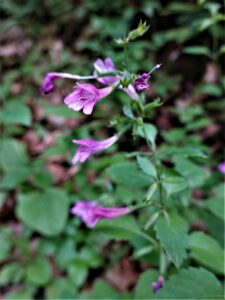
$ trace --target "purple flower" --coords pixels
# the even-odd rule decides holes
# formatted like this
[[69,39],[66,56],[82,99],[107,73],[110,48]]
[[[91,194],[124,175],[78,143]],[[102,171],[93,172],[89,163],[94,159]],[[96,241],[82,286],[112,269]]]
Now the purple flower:
[[161,65],[162,64],[158,64],[148,73],[144,73],[140,75],[138,75],[135,81],[134,86],[137,91],[141,91],[147,89],[149,89],[150,85],[149,87],[148,81],[150,78],[151,73],[156,69],[159,69]]
[[[114,64],[110,57],[105,59],[106,60],[97,59],[94,64],[94,67],[96,71],[94,73],[95,76],[97,76],[97,72],[100,73],[107,73],[114,72],[116,69]],[[119,76],[107,76],[103,77],[100,77],[96,79],[101,83],[105,85],[109,85],[113,84],[117,81],[119,80]]]
[[95,103],[105,97],[111,93],[113,89],[112,87],[108,87],[100,89],[97,89],[94,85],[87,83],[77,83],[73,92],[68,95],[64,100],[64,103],[70,108],[76,111],[80,111],[82,108],[84,114],[89,115],[92,113]]
[[66,78],[75,80],[88,79],[92,79],[95,77],[91,76],[83,76],[67,73],[47,73],[47,74],[44,79],[41,87],[40,90],[42,94],[48,94],[54,91],[55,84],[55,80],[59,78]]
[[225,174],[225,162],[221,162],[218,166],[218,170],[222,173]]
[[55,80],[60,76],[58,76],[53,73],[48,73],[45,77],[41,87],[40,90],[42,94],[48,94],[52,92],[53,92],[55,83]]
[[116,135],[112,137],[104,140],[103,141],[89,140],[73,140],[73,144],[74,143],[80,146],[78,148],[76,151],[74,156],[71,163],[75,165],[77,162],[81,162],[81,163],[85,162],[90,155],[100,152],[105,149],[109,147],[113,144],[118,140],[118,137]]
[[148,73],[143,73],[142,75],[138,75],[135,81],[134,86],[137,91],[141,91],[145,89],[149,89],[149,86],[148,81],[150,77],[150,74]]
[[158,282],[153,282],[152,285],[152,289],[154,293],[156,292],[163,287],[164,283],[164,278],[163,276],[159,276],[158,280],[156,281]]
[[[106,58],[105,60],[97,59],[94,64],[94,67],[96,71],[94,72],[94,76],[97,76],[97,72],[102,73],[107,73],[116,71],[116,68],[111,58]],[[97,80],[101,83],[105,85],[110,85],[115,83],[115,82],[120,80],[120,76],[116,75],[112,76],[110,76],[98,77]],[[128,94],[128,96],[134,100],[138,99],[138,96],[134,87],[130,84],[127,88],[124,88],[120,85],[118,88],[124,91]]]
[[106,208],[101,206],[95,201],[88,202],[80,201],[76,201],[75,205],[72,207],[71,212],[73,214],[80,217],[85,224],[90,228],[92,228],[102,219],[111,219],[116,218],[129,213],[130,212],[129,208],[126,207],[122,208]]

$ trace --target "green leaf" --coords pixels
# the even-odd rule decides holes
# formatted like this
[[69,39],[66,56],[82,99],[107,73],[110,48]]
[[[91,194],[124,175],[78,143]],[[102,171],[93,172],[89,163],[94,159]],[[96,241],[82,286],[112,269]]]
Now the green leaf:
[[83,263],[79,261],[74,261],[76,262],[71,262],[68,268],[68,273],[71,280],[76,287],[78,287],[82,286],[86,279],[88,274],[88,270],[86,264]]
[[4,230],[2,229],[0,233],[0,262],[1,262],[7,258],[9,255],[10,257],[10,251],[12,247],[11,238],[11,234],[12,234],[11,230],[8,229],[10,228],[6,228],[6,230]]
[[220,218],[223,220],[225,220],[224,209],[224,199],[222,198],[215,198],[205,201],[204,203],[206,207],[211,213]]
[[56,235],[60,233],[63,229],[65,225],[68,213],[68,203],[67,194],[63,191],[59,189],[50,189],[42,193],[37,193],[23,194],[19,195],[19,201],[17,209],[17,217],[27,224],[27,225],[43,234],[48,235]]
[[123,111],[124,115],[131,119],[134,119],[134,115],[130,106],[131,105],[124,105],[123,107]]
[[155,126],[154,125],[145,123],[141,126],[139,126],[136,132],[136,134],[144,138],[147,138],[154,148],[155,146],[155,141],[157,133],[157,130]]
[[138,155],[137,159],[139,166],[145,174],[152,176],[156,178],[157,176],[157,172],[155,167],[151,162],[149,159],[139,156]]
[[121,162],[123,163],[118,163],[113,165],[106,170],[106,172],[111,178],[111,179],[117,183],[123,184],[123,185],[136,188],[140,188],[148,186],[151,182],[151,179],[146,175],[141,172],[138,168],[137,164],[133,162]]
[[134,294],[134,298],[137,299],[152,299],[154,294],[153,293],[151,286],[151,282],[152,283],[158,280],[159,272],[154,270],[148,270],[144,272],[143,272],[139,278],[138,282],[135,288]]
[[76,297],[75,290],[73,283],[68,280],[68,278],[61,277],[53,281],[47,288],[47,299],[51,299],[49,300],[56,299],[78,299],[78,297]]
[[215,240],[210,236],[202,232],[193,232],[190,237],[189,244],[191,252],[191,256],[198,262],[204,266],[209,268],[213,270],[215,272],[220,274],[224,274],[224,261],[225,253],[224,251],[216,240]]
[[15,100],[15,101],[6,102],[4,106],[3,111],[1,114],[2,119],[3,123],[8,124],[19,124],[27,126],[30,126],[32,122],[30,109],[29,109],[27,105],[26,105],[20,101]]
[[199,46],[195,46],[185,47],[183,51],[185,53],[195,55],[203,55],[210,56],[210,50],[205,46],[201,46],[201,45]]
[[192,187],[193,188],[202,186],[204,183],[209,177],[209,172],[202,167],[200,167],[196,164],[187,159],[186,159],[179,157],[180,158],[177,157],[174,161],[176,170],[187,180],[191,188]]
[[16,140],[12,139],[3,139],[0,144],[0,166],[2,167],[4,171],[8,172],[12,172],[17,169],[28,164],[28,157],[24,145]]
[[187,225],[185,220],[178,215],[174,213],[169,215],[168,218],[161,216],[156,222],[155,228],[157,237],[160,241],[167,254],[176,267],[179,267],[184,259],[185,259],[187,255],[186,250],[188,244]]
[[177,274],[171,276],[165,283],[164,287],[155,294],[155,299],[223,299],[223,292],[220,283],[214,275],[204,269],[200,268],[199,269],[190,267],[192,268],[184,269],[180,270]]
[[1,268],[0,275],[0,285],[10,284],[19,282],[23,279],[24,275],[24,270],[20,264],[16,262],[14,263],[10,263]]
[[12,188],[23,182],[30,174],[30,169],[28,164],[29,160],[27,155],[26,150],[23,144],[13,139],[3,139],[0,144],[0,168],[2,168],[5,173],[1,182],[0,185],[1,188]]
[[176,173],[169,170],[164,170],[164,171],[161,176],[162,181],[162,185],[163,187],[169,196],[170,195],[179,192],[187,188],[188,186],[187,181],[182,177],[177,175]]
[[130,216],[125,216],[118,218],[115,223],[115,220],[103,220],[97,224],[94,230],[93,229],[93,233],[96,237],[96,233],[98,233],[99,237],[101,233],[102,238],[107,238],[118,240],[126,240],[136,237],[134,236],[139,236],[145,239],[149,240],[149,238],[147,234],[141,231],[137,222],[133,217],[129,215]]
[[44,257],[37,257],[35,260],[30,263],[27,269],[27,277],[29,281],[38,285],[45,285],[50,279],[52,275],[52,270],[51,265],[48,259]]
[[119,299],[119,295],[118,294],[109,284],[104,281],[100,279],[97,279],[95,282],[89,299]]

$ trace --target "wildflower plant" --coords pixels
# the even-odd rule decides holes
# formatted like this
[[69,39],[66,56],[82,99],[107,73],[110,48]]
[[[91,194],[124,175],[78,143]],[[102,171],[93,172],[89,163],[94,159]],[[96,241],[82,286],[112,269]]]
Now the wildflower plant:
[[[83,76],[64,73],[49,73],[45,76],[41,88],[43,94],[53,93],[58,79],[70,79],[74,81],[74,89],[65,97],[64,102],[67,107],[75,111],[82,111],[86,115],[92,114],[94,109],[98,109],[98,102],[107,102],[109,97],[113,98],[116,90],[121,93],[126,93],[129,100],[121,107],[119,115],[113,115],[109,121],[110,131],[114,132],[112,136],[105,139],[79,139],[74,136],[72,142],[78,146],[72,160],[72,164],[85,164],[87,160],[92,160],[92,156],[100,152],[106,156],[104,150],[126,139],[131,140],[134,148],[123,156],[123,161],[116,162],[107,169],[105,174],[110,178],[114,185],[119,187],[122,181],[124,186],[120,204],[115,207],[108,205],[102,206],[101,199],[76,199],[70,211],[71,215],[80,218],[91,230],[104,231],[117,228],[118,230],[132,232],[137,239],[141,238],[145,241],[136,247],[134,257],[143,257],[155,252],[159,267],[154,278],[149,276],[148,281],[143,278],[143,282],[148,282],[149,295],[162,299],[169,297],[171,290],[177,288],[176,283],[180,277],[184,285],[190,280],[195,286],[195,280],[204,285],[205,290],[197,293],[202,297],[211,295],[216,297],[221,295],[221,290],[215,277],[204,269],[190,268],[185,268],[189,258],[188,249],[192,249],[193,255],[198,262],[198,254],[193,250],[198,238],[204,243],[207,238],[203,232],[197,237],[197,233],[188,234],[188,221],[185,215],[185,211],[190,203],[190,188],[197,186],[191,177],[199,170],[192,165],[190,158],[202,160],[206,157],[204,152],[191,147],[163,149],[163,147],[158,148],[157,143],[159,132],[155,125],[151,123],[151,113],[163,105],[163,101],[158,97],[150,99],[146,95],[154,87],[154,76],[163,67],[159,61],[151,70],[145,70],[141,73],[135,74],[130,71],[129,66],[128,48],[130,43],[143,35],[149,28],[146,23],[140,22],[137,29],[131,31],[124,37],[114,41],[124,50],[124,63],[120,69],[114,63],[111,58],[97,58],[93,65],[93,71],[91,75]],[[132,200],[128,205],[126,199],[126,185],[130,189],[138,187],[139,191],[137,196],[131,196]],[[182,268],[178,275],[168,276],[170,269],[174,270]],[[210,262],[205,262],[206,267],[222,272],[219,266],[209,266]],[[193,290],[186,290],[187,297],[192,297]],[[114,238],[118,239],[120,233],[116,231]],[[112,189],[112,194],[118,192],[119,188]],[[137,150],[138,146],[141,142],[143,150]],[[208,175],[206,171],[203,180],[207,180]],[[190,175],[189,171],[192,167],[194,171]],[[212,285],[212,289],[207,287],[208,283]],[[223,165],[218,167],[223,172]],[[133,214],[136,218],[129,218]]]

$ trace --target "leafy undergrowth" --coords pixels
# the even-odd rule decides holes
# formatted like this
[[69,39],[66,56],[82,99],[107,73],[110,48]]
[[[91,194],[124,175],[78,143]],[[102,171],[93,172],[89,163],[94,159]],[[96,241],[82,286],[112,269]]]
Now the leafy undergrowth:
[[[1,188],[0,197],[0,296],[7,299],[223,299],[222,285],[224,278],[224,191],[223,176],[218,170],[218,164],[223,160],[224,78],[222,70],[224,16],[220,4],[209,1],[185,2],[167,1],[166,5],[161,1],[112,1],[105,5],[105,1],[79,1],[76,5],[71,1],[18,1],[8,0],[1,5],[0,38],[1,80],[0,89],[1,105],[0,120],[1,132],[0,155]],[[162,68],[152,77],[150,90],[146,92],[147,103],[158,96],[164,101],[162,106],[149,110],[144,124],[149,144],[157,144],[157,154],[163,166],[162,173],[163,190],[167,197],[166,206],[167,214],[158,213],[155,207],[151,206],[115,220],[102,221],[93,229],[88,229],[68,211],[76,199],[95,200],[106,206],[137,205],[144,201],[158,202],[159,192],[156,177],[156,167],[144,156],[148,152],[141,129],[136,131],[136,147],[131,133],[127,134],[117,143],[100,155],[91,157],[85,164],[70,165],[76,147],[71,140],[89,138],[104,139],[113,134],[124,115],[132,120],[133,115],[127,94],[118,91],[97,105],[92,115],[88,117],[65,107],[62,100],[75,83],[58,80],[55,94],[43,97],[39,91],[43,76],[49,71],[64,72],[86,75],[93,72],[92,62],[97,58],[112,57],[117,65],[122,65],[123,57],[117,44],[108,42],[124,35],[138,24],[140,17],[151,25],[149,32],[136,43],[131,43],[127,50],[129,55],[129,69],[133,72],[150,70],[155,63],[162,63]],[[153,293],[151,286],[162,274],[166,283],[157,293]],[[113,114],[120,115],[109,123]]]

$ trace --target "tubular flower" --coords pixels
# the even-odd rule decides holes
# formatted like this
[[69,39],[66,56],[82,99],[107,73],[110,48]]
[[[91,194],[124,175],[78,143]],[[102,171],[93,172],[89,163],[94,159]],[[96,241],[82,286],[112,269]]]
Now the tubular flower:
[[64,78],[76,80],[87,79],[93,79],[93,76],[83,76],[67,73],[47,73],[44,79],[41,87],[40,90],[42,94],[48,94],[53,92],[54,90],[55,84],[55,80],[59,78]]
[[221,162],[218,166],[218,170],[222,173],[225,174],[225,162]]
[[141,91],[146,89],[150,89],[148,88],[150,87],[148,81],[150,78],[151,73],[156,69],[159,69],[161,65],[162,64],[158,64],[148,73],[144,73],[140,75],[138,75],[135,81],[134,86],[137,91]]
[[[111,58],[106,58],[105,60],[97,59],[94,64],[95,72],[94,71],[94,76],[97,77],[97,72],[101,74],[102,73],[106,73],[115,72],[116,70],[116,68]],[[120,80],[120,76],[118,75],[112,75],[114,76],[110,76],[98,77],[97,80],[101,83],[105,85],[110,85],[115,83],[115,82]],[[138,96],[133,85],[130,84],[127,88],[124,88],[120,85],[118,88],[122,90],[128,94],[128,96],[134,100],[138,99]]]
[[40,90],[42,94],[48,94],[52,92],[53,92],[55,85],[55,80],[59,77],[57,76],[53,73],[48,73],[45,77],[41,87]]
[[152,284],[152,288],[153,292],[156,292],[163,287],[164,283],[164,278],[163,276],[159,276],[158,280],[156,281],[158,282],[153,282]]
[[77,216],[79,216],[82,220],[89,228],[93,228],[101,219],[110,219],[117,218],[130,212],[130,209],[126,207],[116,208],[106,208],[101,206],[95,201],[88,202],[82,201],[77,201],[74,205],[71,210],[71,213]]
[[117,137],[116,135],[112,137],[104,140],[103,141],[89,140],[73,140],[73,144],[74,143],[80,146],[78,148],[76,151],[74,156],[71,163],[75,165],[77,162],[81,162],[81,163],[85,162],[90,155],[100,152],[109,147],[113,144],[118,140],[118,135]]
[[76,111],[80,111],[82,108],[84,114],[89,115],[92,113],[94,105],[97,104],[95,103],[108,95],[113,91],[113,87],[108,87],[100,89],[97,89],[94,85],[87,83],[77,83],[73,92],[71,93],[64,99],[64,103],[70,108]]

